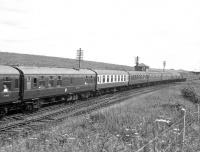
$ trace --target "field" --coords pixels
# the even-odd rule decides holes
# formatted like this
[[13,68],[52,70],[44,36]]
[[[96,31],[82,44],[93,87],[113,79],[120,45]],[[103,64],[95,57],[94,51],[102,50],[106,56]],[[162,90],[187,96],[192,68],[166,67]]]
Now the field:
[[[200,81],[196,81],[194,82],[188,82],[178,86],[171,86],[152,93],[148,93],[139,97],[126,100],[126,101],[111,107],[105,108],[98,111],[74,118],[67,119],[55,126],[50,127],[39,133],[24,138],[20,136],[14,139],[10,138],[5,140],[1,139],[1,146],[0,151],[13,152],[42,152],[46,151],[55,152],[79,152],[81,151],[86,152],[107,151],[111,152],[126,151],[135,151],[142,147],[141,151],[148,152],[154,149],[154,150],[161,151],[161,149],[168,149],[168,151],[181,151],[181,146],[184,151],[199,151],[200,146],[198,144],[200,139],[199,136],[197,123],[194,123],[186,128],[185,144],[181,145],[180,141],[182,138],[176,135],[172,134],[176,127],[170,130],[170,128],[181,119],[182,115],[180,107],[183,107],[190,113],[197,111],[196,106],[183,97],[181,93],[182,88],[190,86],[194,86],[197,91],[199,90]],[[186,115],[188,120],[193,119],[191,115]],[[157,123],[157,120],[162,120],[162,122]]]
[[[78,62],[74,59],[62,58],[54,57],[42,56],[36,55],[18,54],[14,53],[0,52],[0,66],[1,64],[6,65],[17,65],[36,66],[40,66],[57,67],[76,68],[78,67]],[[81,68],[90,68],[97,69],[124,70],[134,70],[134,68],[129,66],[120,65],[103,63],[101,62],[88,61],[84,61],[82,62],[81,63]]]

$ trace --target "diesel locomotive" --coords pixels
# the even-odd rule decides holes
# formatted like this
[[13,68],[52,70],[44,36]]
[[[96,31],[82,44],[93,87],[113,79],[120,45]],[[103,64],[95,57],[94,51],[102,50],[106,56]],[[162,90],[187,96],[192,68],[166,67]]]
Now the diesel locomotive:
[[109,92],[113,92],[136,87],[155,84],[159,83],[168,82],[182,81],[186,79],[178,72],[157,72],[135,71],[104,70],[88,69],[69,69],[65,68],[45,67],[12,66],[0,65],[0,115],[1,117],[6,114],[10,110],[17,109],[21,109],[27,111],[31,111],[40,108],[41,105],[58,101],[62,101],[66,102],[73,101],[79,99],[86,99],[92,96],[103,94]]

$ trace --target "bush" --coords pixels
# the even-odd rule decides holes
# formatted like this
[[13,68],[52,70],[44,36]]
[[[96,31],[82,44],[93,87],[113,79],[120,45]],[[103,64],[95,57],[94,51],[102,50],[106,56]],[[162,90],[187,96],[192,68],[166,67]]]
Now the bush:
[[181,88],[181,92],[184,97],[189,99],[191,102],[196,103],[200,103],[200,98],[197,94],[194,88],[189,86],[190,87],[186,87],[182,89]]

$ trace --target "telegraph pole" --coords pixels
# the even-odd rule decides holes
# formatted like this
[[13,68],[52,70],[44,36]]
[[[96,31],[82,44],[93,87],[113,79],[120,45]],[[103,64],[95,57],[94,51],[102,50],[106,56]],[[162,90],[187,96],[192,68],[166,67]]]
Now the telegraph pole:
[[78,51],[77,49],[77,57],[78,65],[78,69],[82,68],[81,67],[81,60],[83,60],[83,50],[81,50],[81,47]]
[[163,73],[165,71],[166,61],[163,61]]
[[139,70],[138,65],[139,67],[139,57],[137,57],[139,56],[135,57],[135,70],[138,71]]

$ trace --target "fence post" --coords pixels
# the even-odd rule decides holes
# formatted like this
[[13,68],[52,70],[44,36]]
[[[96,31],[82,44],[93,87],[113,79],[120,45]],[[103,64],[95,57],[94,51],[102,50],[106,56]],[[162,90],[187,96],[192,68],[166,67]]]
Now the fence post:
[[199,123],[199,118],[200,106],[198,102],[198,104],[198,125]]
[[185,138],[185,121],[186,113],[186,109],[182,108],[181,110],[183,111],[183,116],[184,114],[183,119],[183,134],[182,145],[181,149],[183,152]]
[[178,142],[180,146],[181,151],[183,151],[185,136],[185,118],[186,110],[183,108],[181,108],[181,120],[183,117],[183,123],[182,121],[179,125],[179,133],[180,131],[179,138],[179,142]]
[[[157,126],[157,122],[154,122],[153,131],[152,129],[154,138],[157,136],[158,127]],[[158,140],[153,141],[153,152],[156,152],[156,142]]]

